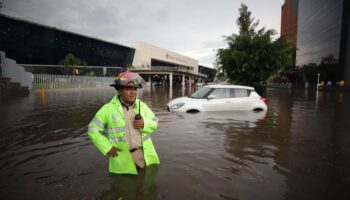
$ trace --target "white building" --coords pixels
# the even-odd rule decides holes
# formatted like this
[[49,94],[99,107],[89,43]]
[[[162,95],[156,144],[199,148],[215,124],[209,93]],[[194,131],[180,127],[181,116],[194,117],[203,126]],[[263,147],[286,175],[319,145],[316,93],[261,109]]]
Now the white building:
[[199,80],[207,77],[207,75],[198,73],[198,60],[164,49],[144,42],[136,42],[133,47],[135,48],[135,53],[132,66],[133,66],[132,71],[135,71],[142,75],[147,76],[149,83],[153,77],[159,77],[160,80],[164,80],[172,86],[174,75],[177,79],[180,76],[183,85],[187,81],[192,84],[195,79]]

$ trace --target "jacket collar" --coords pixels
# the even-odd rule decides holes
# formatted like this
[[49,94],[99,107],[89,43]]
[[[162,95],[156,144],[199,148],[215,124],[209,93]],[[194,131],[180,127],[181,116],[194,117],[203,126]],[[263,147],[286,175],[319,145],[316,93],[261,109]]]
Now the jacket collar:
[[[118,97],[118,95],[115,95],[110,102],[111,103],[117,106],[118,110],[122,113],[123,113],[122,106],[122,105]],[[134,110],[137,110],[139,105],[139,102],[140,100],[136,98],[134,104]]]

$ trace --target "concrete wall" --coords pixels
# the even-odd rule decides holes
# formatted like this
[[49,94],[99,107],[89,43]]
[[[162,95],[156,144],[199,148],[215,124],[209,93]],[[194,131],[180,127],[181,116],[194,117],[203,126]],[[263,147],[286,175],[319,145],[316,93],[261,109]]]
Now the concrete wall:
[[197,74],[198,72],[198,60],[193,59],[189,57],[164,49],[144,42],[136,42],[133,47],[136,49],[134,57],[133,64],[132,65],[137,68],[135,69],[147,70],[151,70],[151,58],[161,61],[178,65],[184,66],[191,67],[190,73]]
[[17,65],[16,61],[12,60],[13,59],[6,58],[6,56],[4,52],[0,52],[1,58],[1,62],[2,76],[5,77],[10,78],[11,80],[11,82],[15,82],[20,83],[20,86],[25,86],[29,88],[27,89],[32,89],[32,82],[33,78],[31,73],[30,72],[26,72],[24,68],[20,66]]

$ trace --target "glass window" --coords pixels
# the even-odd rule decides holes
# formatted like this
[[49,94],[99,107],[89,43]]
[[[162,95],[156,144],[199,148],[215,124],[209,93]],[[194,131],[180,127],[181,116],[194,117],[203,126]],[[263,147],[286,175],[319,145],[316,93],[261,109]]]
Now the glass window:
[[210,95],[213,95],[215,99],[226,98],[230,98],[230,89],[228,88],[217,88],[213,90]]
[[322,58],[332,55],[334,58],[339,59],[339,54],[341,35],[343,0],[311,0],[307,1],[299,1],[298,14],[297,46],[296,57],[296,63],[300,66],[307,65],[311,63],[319,64],[322,60]]
[[207,94],[213,89],[211,88],[204,87],[200,89],[194,93],[189,97],[193,98],[200,99],[206,98]]
[[239,89],[235,88],[237,89],[231,89],[231,97],[233,98],[246,97],[250,96],[248,94],[248,90],[246,89]]
[[57,65],[59,61],[65,57],[67,53],[72,53],[91,66],[105,65],[112,66],[125,66],[132,62],[135,50],[131,48],[120,46],[119,45],[101,41],[55,29],[43,26],[25,22],[21,20],[12,19],[5,16],[0,16],[0,33],[6,33],[0,35],[0,43],[3,51],[5,51],[8,56],[14,59],[19,63],[28,64],[32,64]]

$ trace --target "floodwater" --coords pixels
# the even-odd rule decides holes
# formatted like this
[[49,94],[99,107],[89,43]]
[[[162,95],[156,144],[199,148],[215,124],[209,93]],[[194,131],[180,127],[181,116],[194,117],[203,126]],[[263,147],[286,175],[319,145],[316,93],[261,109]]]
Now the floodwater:
[[112,175],[108,174],[108,161],[91,143],[86,133],[87,125],[99,108],[113,97],[115,91],[111,89],[82,89],[46,91],[44,99],[39,91],[32,93],[27,97],[16,99],[1,99],[0,106],[0,199],[177,199],[350,199],[350,93],[320,92],[318,100],[315,99],[315,92],[283,90],[268,90],[266,95],[269,102],[268,112],[255,113],[251,112],[213,112],[194,114],[167,113],[165,106],[170,99],[194,92],[187,89],[175,88],[170,91],[161,87],[142,90],[139,95],[152,109],[159,118],[159,129],[151,136],[161,161],[159,167],[149,168],[138,176]]

